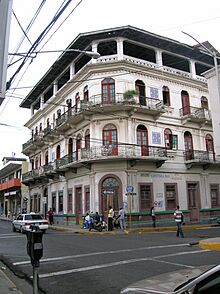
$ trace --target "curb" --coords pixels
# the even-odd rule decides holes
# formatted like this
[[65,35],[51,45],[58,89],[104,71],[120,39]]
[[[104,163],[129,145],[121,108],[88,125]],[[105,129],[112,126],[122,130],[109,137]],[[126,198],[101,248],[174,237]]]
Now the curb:
[[211,238],[209,239],[203,240],[199,242],[199,246],[201,249],[205,249],[217,251],[220,251],[220,238]]

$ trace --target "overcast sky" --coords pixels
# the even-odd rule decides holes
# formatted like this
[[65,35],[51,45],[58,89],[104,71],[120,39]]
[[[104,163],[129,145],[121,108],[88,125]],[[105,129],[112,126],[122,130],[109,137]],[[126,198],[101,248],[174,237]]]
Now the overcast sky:
[[[217,50],[220,50],[220,40],[219,36],[220,20],[220,0],[187,0],[183,1],[173,0],[110,0],[73,0],[50,33],[44,40],[38,49],[48,40],[51,33],[55,31],[64,19],[74,8],[79,3],[73,12],[47,43],[42,50],[52,50],[65,49],[69,44],[78,34],[91,31],[129,25],[177,40],[193,46],[195,42],[180,31],[184,31],[192,35],[201,42],[208,40]],[[27,63],[28,67],[25,67],[16,78],[10,89],[4,102],[0,107],[0,123],[9,125],[11,126],[0,126],[1,141],[0,154],[0,160],[6,156],[11,156],[13,152],[18,156],[25,157],[21,152],[23,143],[30,139],[30,133],[24,126],[25,122],[30,118],[30,110],[20,108],[19,105],[24,97],[45,73],[59,55],[52,53],[45,53],[37,56],[31,64]],[[29,31],[19,51],[20,52],[27,52],[29,48],[52,18],[60,5],[65,0],[47,0],[34,24]],[[13,10],[19,22],[24,29],[27,27],[42,0],[13,0]],[[13,53],[23,35],[22,31],[17,22],[12,14],[10,37],[10,45],[9,52]],[[8,68],[8,79],[13,75],[18,66],[18,62]]]

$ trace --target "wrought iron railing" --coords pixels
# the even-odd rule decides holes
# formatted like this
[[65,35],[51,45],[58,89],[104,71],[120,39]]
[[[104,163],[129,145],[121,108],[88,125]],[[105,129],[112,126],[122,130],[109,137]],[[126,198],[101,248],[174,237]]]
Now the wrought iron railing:
[[184,151],[184,157],[185,161],[194,160],[203,162],[206,161],[215,161],[215,153],[211,152],[204,151],[200,150],[191,150],[187,151]]
[[209,110],[207,109],[195,107],[189,106],[188,107],[184,107],[180,109],[180,117],[186,116],[187,115],[198,119],[211,120],[211,115]]

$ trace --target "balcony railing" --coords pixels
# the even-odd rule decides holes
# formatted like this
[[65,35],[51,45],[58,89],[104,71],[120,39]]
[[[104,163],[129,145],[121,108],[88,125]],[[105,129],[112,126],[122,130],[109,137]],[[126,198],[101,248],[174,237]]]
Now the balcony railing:
[[66,155],[60,159],[56,160],[56,169],[60,169],[72,163],[76,164],[81,162],[85,162],[104,159],[115,159],[113,158],[122,159],[146,159],[154,161],[163,159],[167,157],[167,152],[166,148],[162,147],[150,146],[141,146],[135,145],[119,144],[117,145],[99,146],[95,146],[88,149],[83,148],[68,155]]
[[21,180],[18,178],[13,178],[15,179],[11,179],[1,184],[0,185],[0,191],[6,190],[12,188],[20,187],[21,185]]
[[192,150],[190,151],[184,151],[184,157],[185,161],[193,161],[204,162],[215,161],[215,153],[211,152],[204,151],[198,150]]
[[185,116],[195,119],[193,120],[204,121],[206,120],[209,121],[211,120],[211,114],[209,110],[207,109],[195,107],[189,106],[188,107],[184,107],[180,109],[180,117],[187,117]]

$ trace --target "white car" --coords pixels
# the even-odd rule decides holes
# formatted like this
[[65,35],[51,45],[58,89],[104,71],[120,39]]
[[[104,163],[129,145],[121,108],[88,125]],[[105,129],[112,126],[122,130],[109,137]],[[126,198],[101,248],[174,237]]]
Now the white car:
[[213,267],[207,266],[196,268],[178,270],[174,272],[168,272],[168,273],[150,277],[144,280],[139,281],[121,290],[120,294],[220,294],[220,265],[218,265]]
[[31,230],[30,227],[32,225],[38,226],[40,230],[41,230],[45,233],[48,228],[48,221],[42,217],[39,213],[31,213],[29,214],[19,214],[16,219],[12,222],[12,229],[15,233],[15,231],[19,231],[22,233],[24,233]]

